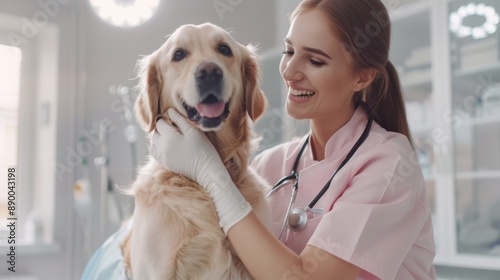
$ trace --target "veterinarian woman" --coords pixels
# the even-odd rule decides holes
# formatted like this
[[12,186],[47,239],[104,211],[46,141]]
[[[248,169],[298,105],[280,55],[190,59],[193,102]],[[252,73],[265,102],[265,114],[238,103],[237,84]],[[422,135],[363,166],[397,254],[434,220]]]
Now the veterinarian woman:
[[[303,0],[291,15],[291,26],[284,40],[284,50],[280,68],[287,89],[286,111],[294,119],[310,119],[310,133],[300,139],[285,143],[265,151],[253,160],[252,167],[275,189],[269,196],[272,213],[271,232],[258,220],[231,180],[215,149],[203,134],[195,130],[175,111],[169,111],[170,117],[180,127],[181,134],[161,120],[158,124],[156,136],[151,144],[151,154],[168,168],[196,180],[213,198],[222,227],[244,264],[256,279],[386,279],[417,280],[436,279],[433,261],[435,252],[430,212],[426,204],[424,180],[415,154],[412,149],[401,90],[397,74],[388,57],[390,41],[390,24],[388,12],[380,0]],[[284,177],[282,184],[274,185]]]
[[[233,246],[245,265],[256,279],[419,279],[435,279],[433,260],[435,252],[430,212],[426,204],[424,180],[410,141],[409,131],[398,76],[388,57],[390,42],[390,24],[388,12],[380,0],[305,0],[300,3],[291,16],[291,26],[284,40],[284,50],[280,70],[287,89],[286,112],[294,119],[310,119],[311,134],[265,151],[253,160],[252,166],[272,186],[284,176],[294,173],[269,196],[272,210],[272,232],[268,231],[256,217],[231,180],[217,153],[204,134],[193,129],[174,111],[169,111],[170,116],[180,128],[182,135],[165,123],[157,126],[157,137],[153,137],[151,152],[155,158],[169,168],[196,180],[212,196],[223,228]],[[288,214],[289,208],[299,208]],[[327,183],[338,169],[331,183]],[[292,194],[296,180],[296,193]]]

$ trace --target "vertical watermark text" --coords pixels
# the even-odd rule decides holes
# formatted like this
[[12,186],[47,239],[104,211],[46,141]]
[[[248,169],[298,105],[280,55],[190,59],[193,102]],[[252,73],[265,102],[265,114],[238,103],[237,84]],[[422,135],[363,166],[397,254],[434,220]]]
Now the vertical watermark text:
[[8,231],[8,236],[7,243],[11,246],[8,246],[7,261],[8,267],[7,269],[12,272],[15,272],[16,264],[16,246],[15,248],[16,240],[16,224],[17,220],[16,213],[16,169],[13,167],[9,167],[7,170],[8,175],[7,178],[7,195],[8,193],[7,207],[8,213],[6,222]]

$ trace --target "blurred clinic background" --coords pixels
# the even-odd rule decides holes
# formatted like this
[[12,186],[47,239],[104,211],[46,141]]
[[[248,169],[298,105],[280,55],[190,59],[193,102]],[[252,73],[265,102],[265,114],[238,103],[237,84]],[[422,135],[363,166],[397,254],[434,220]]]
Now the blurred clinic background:
[[[86,264],[93,253],[133,210],[133,202],[116,191],[114,186],[127,187],[134,181],[136,168],[145,162],[148,153],[145,133],[138,128],[132,109],[135,98],[135,65],[137,60],[159,48],[169,34],[182,24],[211,22],[229,30],[239,42],[257,44],[262,61],[263,85],[271,106],[256,128],[263,137],[260,150],[307,132],[309,124],[290,120],[284,113],[282,81],[278,69],[284,38],[289,25],[287,16],[299,1],[295,0],[0,0],[0,279],[58,280],[79,279]],[[432,209],[437,251],[435,262],[440,279],[500,279],[500,87],[499,26],[500,0],[384,0],[393,23],[390,59],[397,67],[403,86],[413,139],[426,182],[429,203]],[[15,216],[15,272],[9,271],[11,228],[7,227]],[[9,197],[8,176],[15,176],[15,197]]]

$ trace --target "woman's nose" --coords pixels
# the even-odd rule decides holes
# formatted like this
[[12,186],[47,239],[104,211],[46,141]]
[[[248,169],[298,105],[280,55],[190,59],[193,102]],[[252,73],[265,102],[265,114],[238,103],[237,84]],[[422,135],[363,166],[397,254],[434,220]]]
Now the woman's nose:
[[286,81],[293,80],[298,80],[302,79],[304,75],[301,69],[301,67],[299,67],[297,59],[294,59],[294,57],[289,58],[283,57],[282,61],[281,62],[281,72],[283,79],[288,80]]

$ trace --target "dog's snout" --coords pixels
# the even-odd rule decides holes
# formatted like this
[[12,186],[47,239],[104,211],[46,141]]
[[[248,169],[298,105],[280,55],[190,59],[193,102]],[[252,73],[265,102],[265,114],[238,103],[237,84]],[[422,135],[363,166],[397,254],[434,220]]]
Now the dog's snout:
[[200,83],[207,85],[210,85],[218,82],[222,79],[223,75],[223,71],[222,70],[217,64],[213,63],[209,62],[211,63],[205,63],[201,65],[197,68],[195,76],[196,76],[196,80]]

